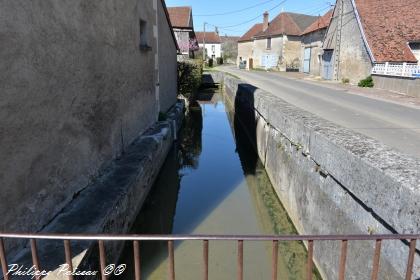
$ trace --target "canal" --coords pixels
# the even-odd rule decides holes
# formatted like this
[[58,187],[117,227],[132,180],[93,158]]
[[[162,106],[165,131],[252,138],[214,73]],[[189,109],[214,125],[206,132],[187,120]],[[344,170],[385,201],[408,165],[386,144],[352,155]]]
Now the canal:
[[[179,140],[171,151],[149,196],[132,229],[134,234],[256,234],[260,235],[281,234],[297,234],[296,230],[282,205],[275,194],[272,186],[251,142],[235,119],[233,111],[225,102],[223,94],[218,89],[203,91],[197,106],[193,106],[179,136]],[[244,247],[244,279],[271,279],[271,266],[272,242],[245,242]],[[236,242],[212,241],[209,247],[209,279],[236,279]],[[175,267],[177,280],[202,279],[202,242],[175,242]],[[279,245],[279,279],[304,279],[307,251],[301,242],[281,243]],[[167,244],[163,242],[143,242],[141,246],[142,279],[167,279]],[[128,266],[123,279],[134,279],[131,243],[126,245],[120,261]],[[313,279],[321,279],[315,270]]]

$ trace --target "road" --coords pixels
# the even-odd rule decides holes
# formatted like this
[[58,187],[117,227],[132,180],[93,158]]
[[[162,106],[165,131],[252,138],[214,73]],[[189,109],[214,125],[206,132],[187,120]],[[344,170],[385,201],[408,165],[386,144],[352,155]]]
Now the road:
[[284,77],[276,73],[240,70],[235,67],[224,67],[219,70],[228,72],[237,76],[251,84],[269,92],[298,107],[337,124],[378,140],[385,144],[413,157],[420,158],[420,108],[398,104],[384,100],[375,99],[364,96],[353,94],[344,89],[340,89],[318,83]]

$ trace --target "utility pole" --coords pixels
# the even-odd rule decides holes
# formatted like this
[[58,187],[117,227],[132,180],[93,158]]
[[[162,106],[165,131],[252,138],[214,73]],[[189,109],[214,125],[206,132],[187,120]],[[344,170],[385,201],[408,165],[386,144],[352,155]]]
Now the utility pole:
[[341,0],[339,5],[339,9],[338,11],[339,15],[339,19],[337,23],[337,29],[336,40],[334,65],[335,77],[336,80],[339,80],[340,68],[340,54],[341,50],[342,30],[343,26],[344,8],[344,2],[345,1]]
[[206,44],[205,40],[206,30],[206,24],[208,23],[204,22],[203,26],[204,24],[203,32],[204,30],[203,35],[203,62],[207,61],[206,60]]

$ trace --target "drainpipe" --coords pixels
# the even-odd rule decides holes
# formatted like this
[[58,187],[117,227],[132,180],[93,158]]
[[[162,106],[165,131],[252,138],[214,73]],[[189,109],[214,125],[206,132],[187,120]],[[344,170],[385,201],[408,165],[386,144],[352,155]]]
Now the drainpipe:
[[156,17],[156,21],[154,26],[153,27],[153,32],[156,43],[155,62],[155,76],[156,74],[155,81],[155,98],[157,114],[156,115],[156,121],[158,120],[160,111],[160,79],[159,58],[159,27],[158,29],[159,23],[159,17],[158,0],[153,0],[153,7],[155,11]]

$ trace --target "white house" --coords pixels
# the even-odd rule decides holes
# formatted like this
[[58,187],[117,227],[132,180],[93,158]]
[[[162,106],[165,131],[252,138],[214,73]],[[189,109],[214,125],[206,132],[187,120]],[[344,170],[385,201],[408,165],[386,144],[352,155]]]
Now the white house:
[[211,58],[215,59],[221,57],[222,57],[222,43],[221,39],[217,33],[215,32],[196,32],[196,36],[199,44],[200,49],[201,47],[202,49],[205,43],[206,54],[207,58]]

